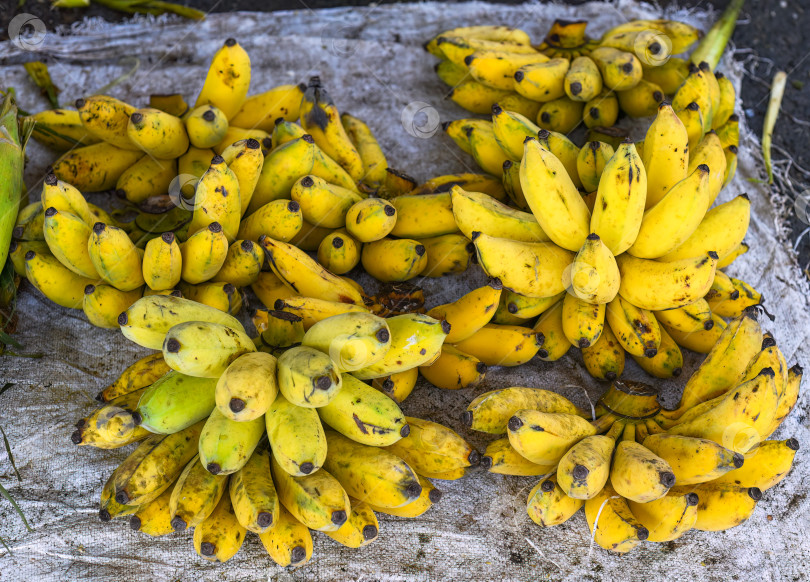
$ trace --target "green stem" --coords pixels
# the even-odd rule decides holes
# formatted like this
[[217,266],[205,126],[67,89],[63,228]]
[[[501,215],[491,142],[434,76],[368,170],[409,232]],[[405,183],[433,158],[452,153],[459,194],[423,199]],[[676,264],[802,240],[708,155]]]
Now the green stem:
[[774,128],[780,109],[788,74],[783,71],[778,71],[773,78],[768,108],[765,115],[763,126],[762,149],[765,166],[768,177],[768,184],[773,184],[773,179],[771,153],[772,136]]
[[704,61],[708,63],[712,70],[716,70],[718,64],[729,40],[734,31],[739,13],[745,1],[746,0],[732,0],[721,16],[704,37],[699,44],[691,56],[691,61],[696,64]]

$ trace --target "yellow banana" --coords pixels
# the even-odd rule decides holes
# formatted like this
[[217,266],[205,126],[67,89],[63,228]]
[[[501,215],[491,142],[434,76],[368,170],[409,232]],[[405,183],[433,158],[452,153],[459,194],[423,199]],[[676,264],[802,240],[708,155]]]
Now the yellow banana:
[[589,499],[596,496],[606,484],[611,473],[611,460],[613,456],[613,450],[616,445],[614,437],[607,435],[593,435],[584,438],[569,449],[560,460],[556,472],[558,485],[567,496],[578,499]]
[[72,185],[83,192],[99,192],[115,188],[118,180],[125,171],[143,157],[144,153],[139,149],[124,149],[102,142],[69,150],[53,163],[53,173],[60,179]]
[[[570,286],[568,295],[569,306],[573,306],[572,300],[593,305],[603,305],[612,301],[617,295],[620,284],[619,270],[614,256],[608,247],[596,233],[589,234],[570,267],[570,271],[564,275],[566,287]],[[598,338],[593,336],[594,341]]]
[[312,556],[313,545],[309,528],[299,522],[284,507],[279,508],[279,518],[277,524],[264,533],[258,535],[267,552],[276,564],[282,567],[304,565]]
[[651,358],[632,355],[633,358],[639,366],[649,374],[657,378],[663,379],[677,377],[682,373],[683,365],[683,355],[678,345],[667,332],[665,326],[660,326],[661,337],[661,341],[657,349],[656,355]]
[[377,280],[386,282],[405,281],[414,278],[423,272],[427,266],[428,260],[425,246],[415,240],[406,238],[400,239],[384,238],[384,239],[364,244],[361,255],[361,261],[365,270]]
[[183,119],[188,137],[193,147],[203,149],[211,148],[222,142],[226,135],[229,126],[226,114],[216,107],[209,104],[204,104],[190,111]]
[[238,127],[248,127],[260,129],[269,132],[273,131],[276,120],[282,117],[285,121],[292,122],[298,119],[301,102],[306,86],[302,83],[295,85],[290,84],[280,85],[269,90],[252,96],[245,99],[238,111],[232,116],[231,123]]
[[188,228],[188,235],[192,236],[199,231],[214,223],[218,223],[229,244],[234,241],[240,228],[241,208],[239,183],[235,175],[226,164],[222,156],[216,155],[211,159],[211,166],[202,176],[196,186],[192,218]]
[[131,515],[129,523],[132,530],[141,532],[154,537],[165,535],[172,533],[173,529],[170,522],[169,502],[174,488],[170,486],[156,498],[137,507],[137,511]]
[[26,277],[25,266],[25,257],[29,250],[36,253],[48,255],[52,253],[45,241],[18,241],[12,240],[9,249],[9,257],[14,267],[14,271],[21,277]]
[[99,277],[88,252],[88,242],[91,232],[90,226],[78,216],[64,211],[59,211],[53,207],[49,207],[45,212],[43,226],[44,237],[50,251],[62,264],[75,273],[89,279],[98,279]]
[[586,56],[581,56],[572,60],[565,77],[565,92],[569,98],[576,101],[587,102],[597,96],[602,90],[602,77],[596,64],[593,60]]
[[764,491],[774,486],[782,480],[791,469],[795,455],[799,448],[799,442],[793,438],[781,441],[765,440],[745,454],[745,461],[742,467],[730,471],[713,481],[713,483],[727,483],[742,487],[755,487]]
[[368,503],[351,500],[351,511],[346,522],[337,530],[323,532],[329,537],[343,545],[350,548],[357,548],[362,547],[370,543],[376,539],[379,531],[379,523],[372,507]]
[[546,102],[541,106],[536,119],[539,126],[544,129],[561,133],[566,134],[574,130],[582,121],[582,117],[585,104],[580,101],[571,100],[566,95],[561,98]]
[[137,300],[142,297],[142,289],[138,288],[128,292],[122,291],[108,285],[94,285],[90,284],[85,287],[82,309],[90,322],[98,327],[117,329],[119,327],[118,320],[119,315],[126,310]]
[[318,149],[311,135],[307,134],[299,138],[294,139],[273,149],[266,157],[246,213],[248,215],[269,202],[279,199],[288,199],[293,185],[300,177],[315,172],[315,157]]
[[219,377],[236,357],[244,353],[256,351],[252,340],[243,332],[223,324],[200,321],[192,321],[176,325],[167,332],[163,344],[163,352],[165,361],[172,369],[191,376],[210,378]]
[[196,186],[199,179],[208,169],[211,161],[215,154],[212,149],[199,149],[192,146],[181,156],[177,159],[177,171],[179,176],[184,176],[180,184],[180,192],[185,199],[189,199],[193,197]]
[[218,381],[216,387],[216,405],[221,413],[232,420],[239,421],[251,421],[263,415],[274,401],[278,392],[278,387],[276,383],[276,357],[262,352],[246,353],[235,360],[228,367]]
[[706,322],[710,327],[686,332],[667,325],[662,322],[661,325],[666,328],[668,333],[679,346],[698,353],[708,354],[714,347],[723,331],[726,329],[726,323],[721,317],[715,314],[711,314],[710,322]]
[[150,240],[145,246],[142,267],[143,278],[147,286],[153,290],[165,290],[174,289],[180,281],[181,277],[182,263],[181,251],[173,232],[165,232],[160,236]]
[[134,414],[139,400],[144,391],[144,387],[131,392],[114,398],[94,411],[86,417],[79,420],[75,425],[77,430],[71,434],[71,443],[78,445],[89,445],[105,449],[117,448],[145,438],[150,435],[146,429],[135,427]]
[[156,109],[145,108],[137,110],[131,114],[127,128],[127,134],[130,140],[149,155],[155,158],[168,160],[177,158],[187,151],[189,145],[189,141],[183,121],[177,117]]
[[107,402],[117,397],[150,385],[170,370],[163,359],[161,351],[141,358],[126,368],[116,380],[100,392],[96,399],[103,402]]
[[300,204],[303,217],[309,222],[327,228],[340,228],[346,225],[346,214],[351,206],[363,199],[356,192],[331,184],[316,176],[308,175],[298,179],[292,187],[291,194],[292,199]]
[[241,221],[237,234],[238,238],[258,242],[262,235],[284,242],[290,242],[297,234],[301,232],[305,224],[300,204],[295,201],[287,199],[276,199],[258,208]]
[[264,160],[264,155],[261,150],[259,141],[253,138],[249,138],[234,142],[223,150],[221,155],[225,162],[236,178],[239,187],[240,211],[240,216],[245,214],[248,208],[260,176]]
[[439,502],[442,496],[442,492],[436,488],[428,479],[421,475],[417,475],[422,489],[421,493],[417,499],[403,506],[394,508],[388,507],[380,507],[369,502],[368,505],[374,512],[400,517],[411,518],[419,517],[429,510],[433,505]]
[[277,310],[296,315],[302,318],[304,329],[308,329],[318,322],[335,315],[346,313],[369,313],[369,309],[361,305],[356,305],[348,303],[328,301],[309,297],[287,297],[275,301],[274,306]]
[[227,119],[236,121],[237,114],[242,108],[246,98],[251,79],[250,59],[247,53],[234,38],[229,38],[215,54],[209,67],[205,81],[194,106],[195,108],[209,104],[221,110]]
[[183,531],[191,527],[195,527],[210,516],[226,491],[228,478],[226,475],[214,475],[208,472],[199,460],[199,456],[195,456],[187,465],[172,488],[169,506],[171,528],[175,531]]
[[642,70],[641,63],[635,54],[610,47],[601,46],[591,52],[589,56],[596,64],[602,76],[603,82],[606,87],[615,91],[623,91],[634,88],[640,81],[642,77]]
[[25,276],[28,281],[50,300],[59,305],[76,309],[82,308],[84,296],[84,289],[96,281],[78,275],[66,267],[55,257],[49,252],[38,252],[34,250],[28,250],[25,255]]
[[648,541],[659,542],[671,541],[678,538],[694,527],[697,516],[698,495],[691,490],[691,486],[671,488],[666,496],[656,500],[644,503],[628,500],[628,505],[635,518],[649,530]]
[[555,465],[572,446],[586,437],[596,434],[597,430],[591,423],[576,415],[565,413],[552,413],[529,409],[523,409],[514,413],[507,424],[509,442],[515,450],[531,462],[546,465]]
[[660,86],[663,92],[668,95],[674,95],[687,77],[689,73],[689,66],[687,61],[681,58],[675,57],[670,57],[666,62],[653,65],[648,65],[642,61],[644,79]]
[[521,476],[542,476],[553,472],[556,467],[547,465],[538,465],[527,460],[513,449],[507,438],[500,438],[489,443],[484,454],[481,458],[480,465],[489,472],[499,474]]
[[[476,81],[488,87],[501,90],[514,91],[514,74],[521,66],[547,62],[549,58],[541,53],[518,54],[498,51],[476,51],[465,57],[463,62],[466,67],[465,74],[469,74]],[[454,86],[460,84],[456,82],[449,85]]]
[[376,378],[372,380],[372,386],[387,395],[398,404],[401,404],[410,394],[413,390],[418,379],[418,368],[413,368],[384,377]]
[[383,393],[360,381],[349,374],[343,373],[343,387],[329,403],[317,409],[321,420],[328,426],[355,441],[363,444],[377,446],[387,446],[408,435],[410,430],[408,423],[398,405]]
[[459,350],[476,358],[488,366],[517,366],[527,362],[536,355],[543,344],[543,335],[528,327],[508,325],[487,324],[469,337],[454,345]]
[[547,242],[549,238],[542,229],[532,214],[510,208],[486,194],[478,192],[468,192],[457,186],[453,186],[451,193],[451,201],[455,222],[467,238],[471,238],[474,231],[479,231],[491,236],[526,242]]
[[[593,192],[597,190],[602,175],[614,153],[613,147],[606,143],[598,141],[590,141],[583,146],[580,151],[577,158],[577,172],[584,189],[587,192]],[[594,220],[593,215],[591,221],[593,225]]]
[[[618,100],[615,93],[608,89],[603,89],[603,91],[584,105],[583,121],[587,128],[611,128],[616,122],[619,112],[619,107]],[[614,148],[619,144],[611,144]],[[598,138],[587,138],[590,140]]]
[[507,425],[510,418],[520,410],[530,409],[550,413],[562,413],[574,415],[580,415],[579,409],[566,398],[554,392],[542,389],[521,387],[512,387],[487,392],[480,395],[471,402],[466,411],[462,416],[462,422],[473,430],[495,434],[507,434]]
[[131,202],[136,203],[142,202],[153,196],[161,195],[168,192],[173,181],[178,175],[178,166],[175,160],[158,159],[150,156],[143,156],[120,175],[115,185],[116,193]]
[[327,453],[326,440],[321,422],[315,409],[299,407],[291,403],[282,395],[278,395],[268,410],[265,416],[267,434],[273,456],[278,466],[288,473],[297,476],[306,475],[318,470],[323,464]]
[[670,328],[689,333],[694,331],[709,330],[713,327],[714,323],[711,310],[705,299],[701,299],[680,308],[655,312],[655,316],[658,321]]
[[591,376],[600,380],[613,381],[621,377],[625,363],[625,352],[609,325],[605,325],[598,340],[590,346],[582,349],[582,355],[585,366]]
[[704,256],[665,263],[633,257],[626,253],[619,256],[617,260],[621,276],[619,295],[635,306],[653,311],[675,308],[691,303],[704,296],[711,287],[718,257],[714,251],[710,251]]
[[329,356],[339,372],[354,371],[380,361],[390,348],[390,330],[385,320],[369,313],[345,313],[330,317],[315,324],[308,329],[301,340],[301,344],[315,349]]
[[787,379],[783,393],[780,396],[776,413],[772,422],[766,431],[766,437],[771,435],[780,425],[788,414],[792,411],[796,404],[799,395],[803,371],[800,365],[796,364],[788,370]]
[[188,111],[189,107],[182,95],[178,93],[173,93],[169,94],[151,94],[149,97],[149,106],[182,118]]
[[743,466],[744,459],[743,455],[736,453],[717,444],[710,440],[666,433],[648,435],[641,444],[668,463],[675,475],[676,485],[689,485],[697,483],[701,483],[715,479],[727,472]]
[[644,446],[632,440],[622,440],[616,447],[612,466],[610,470],[610,480],[612,488],[620,495],[629,501],[640,503],[645,503],[657,500],[665,496],[671,487],[675,485],[676,477],[669,463]]
[[41,144],[56,151],[63,152],[77,146],[88,145],[98,142],[102,139],[91,134],[84,126],[78,111],[63,109],[53,109],[39,112],[27,117],[35,122],[32,137]]
[[704,531],[723,531],[739,525],[748,519],[762,497],[762,492],[757,487],[741,487],[728,483],[705,483],[694,488],[699,497],[699,502],[697,506],[697,518],[694,525],[694,529]]
[[460,234],[449,234],[420,240],[426,250],[427,263],[421,274],[424,277],[441,277],[465,272],[469,266],[474,249],[474,247],[468,238]]
[[220,270],[228,254],[228,239],[221,226],[218,222],[213,222],[191,235],[186,241],[179,245],[181,253],[181,276],[184,281],[191,284],[198,284],[212,279]]
[[633,356],[651,358],[655,357],[662,340],[661,330],[653,314],[649,311],[637,307],[618,295],[606,308],[606,319],[621,346]]
[[482,83],[472,80],[466,80],[451,88],[446,97],[464,109],[472,113],[481,114],[487,114],[491,108],[510,94],[510,90],[503,90],[490,87]]
[[363,172],[362,183],[373,191],[379,189],[384,183],[386,179],[386,169],[388,165],[384,154],[377,140],[365,122],[360,119],[344,112],[341,116],[341,122],[350,140],[357,150],[363,165]]
[[217,154],[222,156],[226,149],[238,142],[245,141],[252,139],[260,143],[262,155],[268,154],[272,146],[272,138],[271,134],[260,129],[252,129],[242,128],[231,124],[228,128],[222,140],[211,149]]
[[341,376],[336,363],[326,354],[314,348],[306,346],[296,346],[287,350],[278,359],[278,386],[282,395],[294,405],[310,408],[325,406],[338,394],[342,386]]
[[687,177],[689,154],[688,144],[689,138],[685,127],[669,103],[662,103],[654,120],[647,132],[644,142],[646,147],[642,156],[642,161],[647,174],[647,187],[646,208],[650,208],[658,203],[666,194],[670,188]]
[[570,64],[567,59],[559,58],[553,58],[545,62],[523,65],[514,72],[514,90],[521,95],[534,101],[546,102],[565,96],[565,80]]
[[629,89],[616,92],[620,108],[624,113],[633,118],[648,117],[655,116],[660,106],[664,99],[664,93],[660,86],[642,78],[635,86]]
[[677,116],[684,126],[688,136],[688,145],[689,151],[694,151],[704,134],[704,113],[699,104],[695,102],[691,102],[683,108],[675,110]]
[[144,284],[141,251],[136,248],[125,231],[114,226],[107,225],[102,222],[96,222],[88,239],[88,250],[90,259],[97,272],[102,280],[122,291],[131,291],[140,287]]
[[384,449],[357,443],[333,431],[327,431],[328,454],[324,466],[341,484],[346,492],[353,498],[370,503],[379,508],[399,508],[417,500],[422,492],[423,488],[416,473],[405,461]]
[[602,332],[605,319],[605,303],[593,304],[582,300],[570,293],[566,293],[563,299],[562,320],[564,334],[575,347],[584,348],[589,347],[597,341]]
[[536,317],[545,312],[559,301],[563,296],[564,291],[558,294],[543,298],[536,298],[524,296],[508,290],[501,294],[501,300],[509,314],[522,320],[527,320]]
[[246,530],[237,520],[229,495],[222,495],[213,512],[201,523],[194,528],[193,540],[195,549],[200,556],[209,561],[224,562],[233,557],[240,549],[246,534]]
[[705,134],[698,143],[695,149],[689,152],[689,164],[687,173],[690,174],[701,164],[706,164],[710,169],[709,189],[710,195],[710,205],[715,201],[722,188],[725,177],[727,163],[725,154],[721,143],[716,133],[712,130]]
[[260,247],[251,240],[236,240],[229,248],[224,262],[219,272],[212,278],[212,282],[226,282],[238,287],[245,287],[253,284],[258,280],[264,260],[264,254]]
[[466,354],[449,344],[442,347],[441,355],[434,362],[427,366],[421,366],[419,370],[422,376],[435,386],[444,389],[458,389],[474,387],[483,382],[488,366],[472,355]]
[[[458,65],[463,65],[465,57],[477,51],[496,51],[520,54],[536,54],[537,52],[530,44],[526,33],[517,29],[507,29],[507,27],[499,27],[494,31],[489,29],[482,33],[478,27],[463,27],[448,31],[432,39],[426,46],[427,50],[441,58],[446,58]],[[508,32],[501,33],[504,28]]]
[[556,361],[565,355],[571,346],[564,332],[562,319],[563,301],[559,300],[549,309],[542,313],[532,329],[544,337],[542,348],[536,353],[540,359],[546,361]]
[[683,110],[692,103],[696,103],[702,115],[701,122],[701,130],[703,135],[711,129],[715,98],[719,103],[719,89],[713,74],[706,67],[706,71],[702,70],[695,64],[690,63],[688,75],[673,97],[672,106],[677,111]]
[[509,199],[516,207],[524,211],[529,209],[523,193],[519,175],[520,171],[520,165],[512,162],[511,160],[507,160],[503,165],[502,183]]
[[78,99],[75,104],[82,124],[87,132],[92,136],[116,147],[128,150],[137,150],[138,146],[130,140],[127,134],[127,127],[130,115],[136,111],[134,107],[113,97],[102,95],[90,96],[92,97]]
[[341,229],[326,236],[318,247],[318,262],[328,270],[333,273],[340,275],[344,274],[350,271],[360,262],[361,245],[344,230]]
[[[660,19],[656,20],[639,19],[625,22],[611,29],[602,36],[599,43],[606,46],[615,46],[624,50],[643,52],[647,51],[654,55],[663,50],[667,53],[678,54],[683,53],[702,36],[700,30],[688,24],[673,20]],[[658,44],[659,48],[653,48],[653,44]]]
[[271,471],[270,453],[265,449],[257,449],[244,466],[229,478],[229,493],[236,518],[243,527],[257,534],[262,534],[278,524],[280,510],[278,496],[273,481]]
[[716,72],[715,77],[718,84],[719,94],[719,102],[712,119],[712,129],[718,129],[726,123],[734,112],[736,104],[736,91],[732,82],[721,72]]
[[480,458],[480,454],[460,436],[452,430],[440,424],[412,417],[405,417],[412,431],[405,437],[385,448],[405,461],[412,468],[420,474],[427,473],[444,473],[477,464]]
[[572,517],[583,506],[584,501],[580,499],[574,499],[566,495],[557,484],[556,477],[552,475],[539,481],[530,492],[527,501],[527,512],[530,518],[538,525],[545,527],[562,524]]
[[345,225],[348,232],[360,242],[365,243],[382,239],[390,233],[397,221],[397,212],[394,206],[383,198],[370,197],[357,202],[350,207],[346,214]]
[[305,130],[298,124],[294,122],[285,120],[282,116],[275,120],[272,130],[272,143],[273,147],[277,147],[294,139],[301,137],[306,134]]
[[628,552],[649,537],[649,530],[636,519],[629,508],[627,501],[608,485],[598,495],[585,501],[584,506],[585,516],[594,541],[602,548],[621,554]]

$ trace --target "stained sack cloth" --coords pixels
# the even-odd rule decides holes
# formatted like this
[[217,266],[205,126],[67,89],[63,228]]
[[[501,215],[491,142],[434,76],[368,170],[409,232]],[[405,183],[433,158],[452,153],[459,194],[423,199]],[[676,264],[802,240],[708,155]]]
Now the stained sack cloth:
[[[444,494],[442,501],[417,520],[380,516],[380,538],[361,550],[348,549],[315,532],[313,560],[298,569],[286,570],[274,565],[255,535],[250,535],[237,555],[226,564],[211,564],[194,553],[191,532],[153,538],[131,531],[125,519],[102,524],[97,517],[101,486],[130,449],[107,451],[73,445],[69,439],[75,423],[96,406],[95,395],[145,352],[116,331],[93,328],[80,311],[57,307],[26,283],[18,301],[19,325],[15,337],[27,352],[42,352],[43,358],[0,357],[0,384],[14,384],[0,396],[0,418],[22,478],[18,483],[4,449],[0,451],[0,482],[15,497],[33,528],[29,533],[9,503],[0,499],[0,534],[9,547],[0,549],[0,580],[174,581],[311,580],[459,581],[524,580],[658,580],[803,579],[810,554],[806,538],[810,465],[802,449],[788,478],[766,493],[748,522],[724,533],[691,531],[670,544],[643,543],[627,556],[615,556],[593,545],[582,511],[561,526],[544,529],[531,522],[524,507],[535,478],[505,477],[474,468],[461,480],[435,482]],[[439,122],[471,116],[451,102],[433,70],[436,60],[421,49],[425,40],[456,26],[490,23],[523,28],[538,43],[555,19],[588,19],[590,36],[597,37],[610,27],[633,18],[676,18],[707,29],[718,15],[701,9],[660,11],[650,5],[623,1],[570,6],[532,4],[510,7],[473,2],[448,5],[439,2],[268,13],[211,14],[202,22],[139,18],[119,25],[90,19],[61,34],[45,33],[23,50],[10,42],[0,44],[0,86],[17,88],[22,108],[36,112],[48,106],[23,71],[23,61],[46,58],[63,103],[102,91],[144,107],[150,94],[180,92],[192,103],[203,82],[210,59],[226,38],[235,37],[248,50],[252,64],[251,94],[318,74],[340,108],[365,119],[378,137],[391,165],[421,180],[447,173],[481,171],[440,129]],[[781,232],[780,200],[772,200],[767,188],[748,180],[762,175],[758,141],[745,127],[736,179],[720,194],[720,203],[748,191],[752,202],[752,218],[747,240],[752,249],[727,270],[762,291],[775,321],[765,321],[790,363],[808,364],[810,321],[807,285]],[[482,451],[491,437],[469,431],[458,420],[471,399],[483,391],[515,385],[551,388],[586,408],[607,388],[586,374],[579,351],[574,349],[553,364],[536,360],[517,368],[493,368],[478,388],[444,392],[422,381],[402,407],[406,414],[438,421],[452,427]],[[425,288],[428,307],[450,301],[486,281],[475,265],[462,275],[414,281]],[[687,353],[684,375],[674,381],[654,381],[629,360],[625,376],[656,385],[666,406],[675,406],[686,379],[701,358]],[[796,437],[805,448],[809,443],[807,392],[774,438]],[[44,170],[55,155],[33,143],[25,176],[33,200],[39,196]],[[739,86],[742,71],[727,59],[719,67]],[[137,59],[138,69],[108,91],[104,85],[133,69]],[[91,201],[105,205],[109,195],[91,195]]]

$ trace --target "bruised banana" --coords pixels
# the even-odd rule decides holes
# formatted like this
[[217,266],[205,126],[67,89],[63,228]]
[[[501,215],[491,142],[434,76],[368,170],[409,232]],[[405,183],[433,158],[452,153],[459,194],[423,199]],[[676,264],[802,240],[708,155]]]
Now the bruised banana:
[[191,527],[195,527],[211,515],[223,495],[227,490],[227,483],[228,477],[224,475],[212,475],[199,461],[199,457],[195,456],[188,464],[179,477],[173,487],[169,504],[170,520],[171,527],[175,531],[183,531]]

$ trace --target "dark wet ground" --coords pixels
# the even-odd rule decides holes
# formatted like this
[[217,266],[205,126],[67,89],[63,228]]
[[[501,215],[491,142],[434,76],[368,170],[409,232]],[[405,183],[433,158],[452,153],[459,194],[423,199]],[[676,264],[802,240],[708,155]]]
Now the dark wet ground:
[[[784,159],[787,152],[794,161],[789,176],[794,185],[792,196],[805,190],[804,184],[810,184],[810,148],[807,143],[810,131],[810,0],[747,0],[732,40],[737,47],[751,49],[737,56],[745,62],[748,73],[743,82],[744,114],[755,131],[760,134],[773,72],[781,69],[789,73],[781,114],[774,133],[774,160]],[[69,24],[87,16],[100,16],[111,21],[127,18],[125,14],[94,5],[83,9],[51,9],[49,0],[0,0],[0,39],[7,38],[8,23],[15,14],[23,12],[35,15],[43,21],[49,29],[60,24]],[[367,5],[368,1],[291,0],[178,0],[182,3],[206,12],[221,12],[244,10],[312,9],[344,5]],[[793,243],[798,239],[799,263],[810,277],[810,231],[809,204],[798,204],[798,211],[790,207],[787,222]],[[665,7],[672,4],[698,7],[711,5],[722,11],[730,0],[680,0],[673,2],[663,0],[659,3]],[[516,4],[515,0],[505,0],[501,3]],[[576,5],[583,0],[568,0]],[[810,203],[810,189],[806,195]]]

